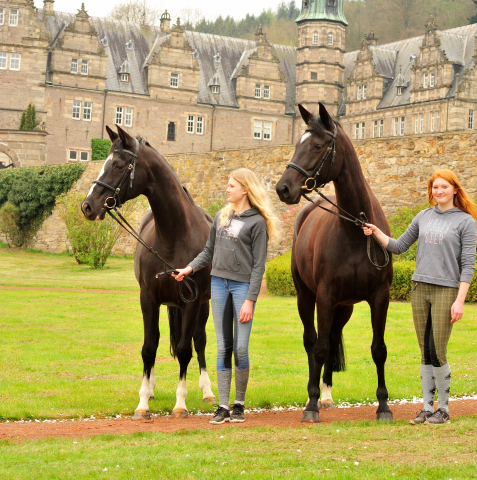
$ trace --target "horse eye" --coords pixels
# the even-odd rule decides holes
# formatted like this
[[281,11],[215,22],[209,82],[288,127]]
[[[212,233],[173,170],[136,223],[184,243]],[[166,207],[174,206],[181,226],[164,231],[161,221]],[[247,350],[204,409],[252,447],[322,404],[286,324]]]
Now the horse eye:
[[124,164],[122,164],[122,163],[118,161],[114,161],[113,164],[113,169],[118,170],[123,170],[124,168]]
[[320,151],[322,147],[320,144],[317,144],[313,147],[317,150]]

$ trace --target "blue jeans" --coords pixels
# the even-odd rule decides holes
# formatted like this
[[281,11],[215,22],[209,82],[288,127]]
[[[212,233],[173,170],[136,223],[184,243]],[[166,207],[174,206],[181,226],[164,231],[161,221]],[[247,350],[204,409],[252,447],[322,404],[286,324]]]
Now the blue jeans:
[[249,287],[248,283],[234,281],[212,276],[211,287],[211,299],[212,311],[217,341],[217,371],[226,371],[232,369],[232,352],[234,353],[235,367],[239,370],[243,370],[249,368],[248,346],[252,325],[253,319],[246,323],[239,323],[240,311],[248,293]]

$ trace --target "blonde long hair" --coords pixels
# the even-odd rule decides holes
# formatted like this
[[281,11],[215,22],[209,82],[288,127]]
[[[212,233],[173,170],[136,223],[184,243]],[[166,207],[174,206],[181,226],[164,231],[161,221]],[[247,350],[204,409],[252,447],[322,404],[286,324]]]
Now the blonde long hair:
[[475,204],[465,191],[454,173],[448,169],[439,169],[441,170],[436,170],[428,182],[428,200],[432,208],[437,203],[433,197],[432,192],[433,182],[438,178],[442,178],[451,184],[457,192],[454,196],[454,205],[472,216],[477,222],[477,208]]
[[[264,187],[259,182],[254,172],[246,168],[239,168],[231,173],[229,177],[233,178],[243,186],[247,191],[248,199],[252,207],[256,207],[266,222],[267,231],[271,242],[277,241],[279,236],[279,221],[274,212],[274,209]],[[222,209],[219,219],[221,225],[225,225],[234,209],[235,205],[230,203]]]

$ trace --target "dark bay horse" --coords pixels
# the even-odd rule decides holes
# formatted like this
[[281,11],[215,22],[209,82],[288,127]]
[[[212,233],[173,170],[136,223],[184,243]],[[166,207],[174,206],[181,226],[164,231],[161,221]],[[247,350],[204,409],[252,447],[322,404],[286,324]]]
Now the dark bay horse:
[[[146,142],[134,138],[118,127],[118,134],[106,127],[112,142],[111,151],[98,177],[81,206],[84,216],[90,220],[103,220],[108,208],[119,205],[142,194],[148,198],[151,209],[142,220],[139,233],[145,243],[170,265],[176,267],[187,265],[205,246],[212,220],[192,199],[182,186],[174,171],[161,155]],[[171,346],[171,353],[178,358],[180,368],[179,383],[176,393],[177,400],[172,416],[186,417],[186,373],[192,354],[192,339],[196,350],[200,369],[199,387],[203,390],[203,401],[211,403],[216,401],[211,389],[205,361],[206,332],[205,328],[209,313],[210,285],[210,268],[205,268],[194,274],[193,278],[199,288],[196,300],[186,303],[187,292],[181,297],[178,283],[169,274],[156,275],[166,270],[166,265],[153,255],[142,245],[138,244],[135,257],[135,274],[140,286],[140,298],[144,327],[144,341],[142,349],[143,368],[143,379],[139,393],[140,401],[134,415],[134,419],[149,418],[149,399],[154,397],[155,378],[154,367],[160,335],[159,326],[159,309],[161,304],[168,305]]]
[[[366,238],[361,228],[310,203],[297,215],[292,254],[292,274],[297,293],[298,310],[304,327],[303,338],[309,365],[308,402],[301,421],[319,421],[318,401],[322,390],[321,407],[332,406],[331,390],[332,382],[332,372],[344,370],[344,356],[342,346],[342,331],[352,314],[354,304],[366,300],[370,306],[373,335],[371,353],[377,369],[378,385],[376,394],[378,399],[377,420],[392,420],[392,414],[387,404],[388,394],[385,383],[384,369],[387,353],[384,336],[390,289],[393,273],[391,261],[379,271],[368,259]],[[382,209],[366,181],[362,172],[357,155],[351,142],[340,126],[333,121],[324,106],[319,103],[319,115],[314,115],[299,105],[302,117],[307,126],[306,131],[297,143],[293,158],[276,187],[280,200],[288,204],[297,204],[304,193],[316,184],[321,185],[333,180],[337,205],[358,219],[363,211],[368,220],[389,235],[389,227]],[[383,252],[378,248],[376,254],[379,265],[385,264]],[[320,204],[338,213],[343,213],[322,199]],[[314,324],[315,304],[317,313],[317,334]],[[324,365],[323,378],[320,386],[320,376]]]

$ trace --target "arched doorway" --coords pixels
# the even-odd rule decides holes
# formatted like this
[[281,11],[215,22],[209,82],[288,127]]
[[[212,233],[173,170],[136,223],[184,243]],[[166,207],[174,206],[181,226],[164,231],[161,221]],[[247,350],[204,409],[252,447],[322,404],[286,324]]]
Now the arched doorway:
[[19,158],[16,152],[12,149],[6,144],[0,142],[0,169],[12,167],[21,167],[22,163]]

